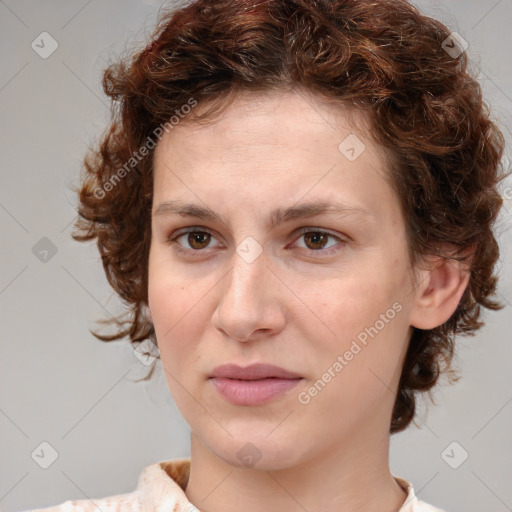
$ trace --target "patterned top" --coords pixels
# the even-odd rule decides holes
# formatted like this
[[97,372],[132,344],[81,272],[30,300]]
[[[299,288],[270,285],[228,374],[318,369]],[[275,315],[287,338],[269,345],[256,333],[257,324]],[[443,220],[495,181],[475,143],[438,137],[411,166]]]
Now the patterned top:
[[[190,457],[159,462],[143,468],[138,480],[137,489],[127,494],[121,494],[98,499],[69,500],[57,506],[33,510],[28,512],[97,512],[98,508],[103,512],[201,512],[188,499],[184,491],[188,482],[190,467]],[[404,479],[394,476],[397,482],[407,494],[406,500],[397,512],[445,512],[416,498],[412,484]]]

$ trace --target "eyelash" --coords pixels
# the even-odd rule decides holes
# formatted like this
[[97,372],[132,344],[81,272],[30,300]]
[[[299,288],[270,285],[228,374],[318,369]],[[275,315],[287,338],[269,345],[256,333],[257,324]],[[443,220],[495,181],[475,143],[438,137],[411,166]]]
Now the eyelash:
[[[183,254],[194,257],[201,257],[207,249],[190,249],[184,248],[176,241],[181,237],[190,233],[206,233],[214,237],[213,233],[206,229],[199,227],[192,227],[168,237],[166,241],[169,245],[176,244],[176,250],[179,254]],[[343,245],[350,243],[348,241],[327,231],[309,227],[299,229],[297,240],[306,234],[311,233],[325,235],[336,240]],[[300,248],[314,254],[329,255],[336,253],[340,249],[334,250],[330,249],[323,249],[317,250]]]

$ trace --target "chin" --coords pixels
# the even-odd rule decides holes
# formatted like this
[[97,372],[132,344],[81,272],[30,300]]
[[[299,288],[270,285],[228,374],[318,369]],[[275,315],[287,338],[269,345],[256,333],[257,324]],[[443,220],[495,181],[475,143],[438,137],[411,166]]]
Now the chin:
[[300,464],[305,456],[304,450],[305,445],[288,434],[284,431],[279,435],[275,432],[268,434],[271,430],[261,430],[241,433],[232,437],[223,436],[222,442],[216,442],[208,443],[208,449],[227,464],[240,469],[252,469],[266,471],[273,471],[286,469]]

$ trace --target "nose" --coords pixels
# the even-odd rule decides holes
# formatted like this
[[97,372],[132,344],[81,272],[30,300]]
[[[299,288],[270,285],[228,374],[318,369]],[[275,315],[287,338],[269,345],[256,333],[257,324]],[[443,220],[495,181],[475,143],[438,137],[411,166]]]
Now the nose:
[[267,259],[264,253],[260,254],[253,262],[247,262],[235,251],[230,262],[232,267],[218,288],[219,297],[217,306],[212,317],[213,326],[227,337],[243,342],[269,337],[279,333],[284,327],[285,322],[284,305],[283,284],[276,276],[268,265]]

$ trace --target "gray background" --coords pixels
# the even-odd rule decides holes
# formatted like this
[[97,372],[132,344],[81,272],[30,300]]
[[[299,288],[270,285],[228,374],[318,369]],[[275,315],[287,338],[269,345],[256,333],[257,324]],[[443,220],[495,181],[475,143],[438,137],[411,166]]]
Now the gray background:
[[[134,490],[142,467],[161,460],[189,455],[188,428],[170,397],[160,369],[151,383],[133,383],[149,370],[136,358],[127,342],[102,343],[87,332],[99,317],[120,312],[122,307],[107,284],[95,245],[74,243],[70,235],[76,201],[70,186],[77,183],[85,146],[98,136],[107,118],[107,106],[101,93],[100,76],[107,59],[126,48],[126,42],[143,44],[157,16],[160,2],[128,0],[56,0],[52,1],[0,0],[0,50],[2,57],[0,81],[0,155],[1,169],[0,216],[2,239],[0,286],[1,328],[0,509],[15,511],[58,504],[68,499],[97,498]],[[463,377],[454,387],[443,381],[434,394],[438,406],[420,406],[417,423],[391,440],[391,468],[394,474],[412,480],[419,498],[450,511],[512,511],[512,387],[510,378],[512,315],[512,179],[506,181],[506,204],[498,226],[502,249],[499,291],[507,307],[500,312],[485,312],[486,325],[476,337],[460,338],[455,361]],[[512,127],[511,0],[454,0],[439,2],[421,0],[417,5],[461,34],[469,43],[468,53],[479,69],[484,93],[509,142]],[[31,48],[31,42],[45,30],[58,42],[58,49],[45,60]],[[45,441],[56,450],[59,456],[47,470],[38,465],[45,457],[30,456]],[[470,457],[455,470],[441,456],[453,440],[459,444],[450,454],[455,461],[466,450]],[[44,262],[33,252],[49,249]],[[52,253],[43,237],[50,239],[57,252]],[[51,452],[43,447],[46,458]]]

